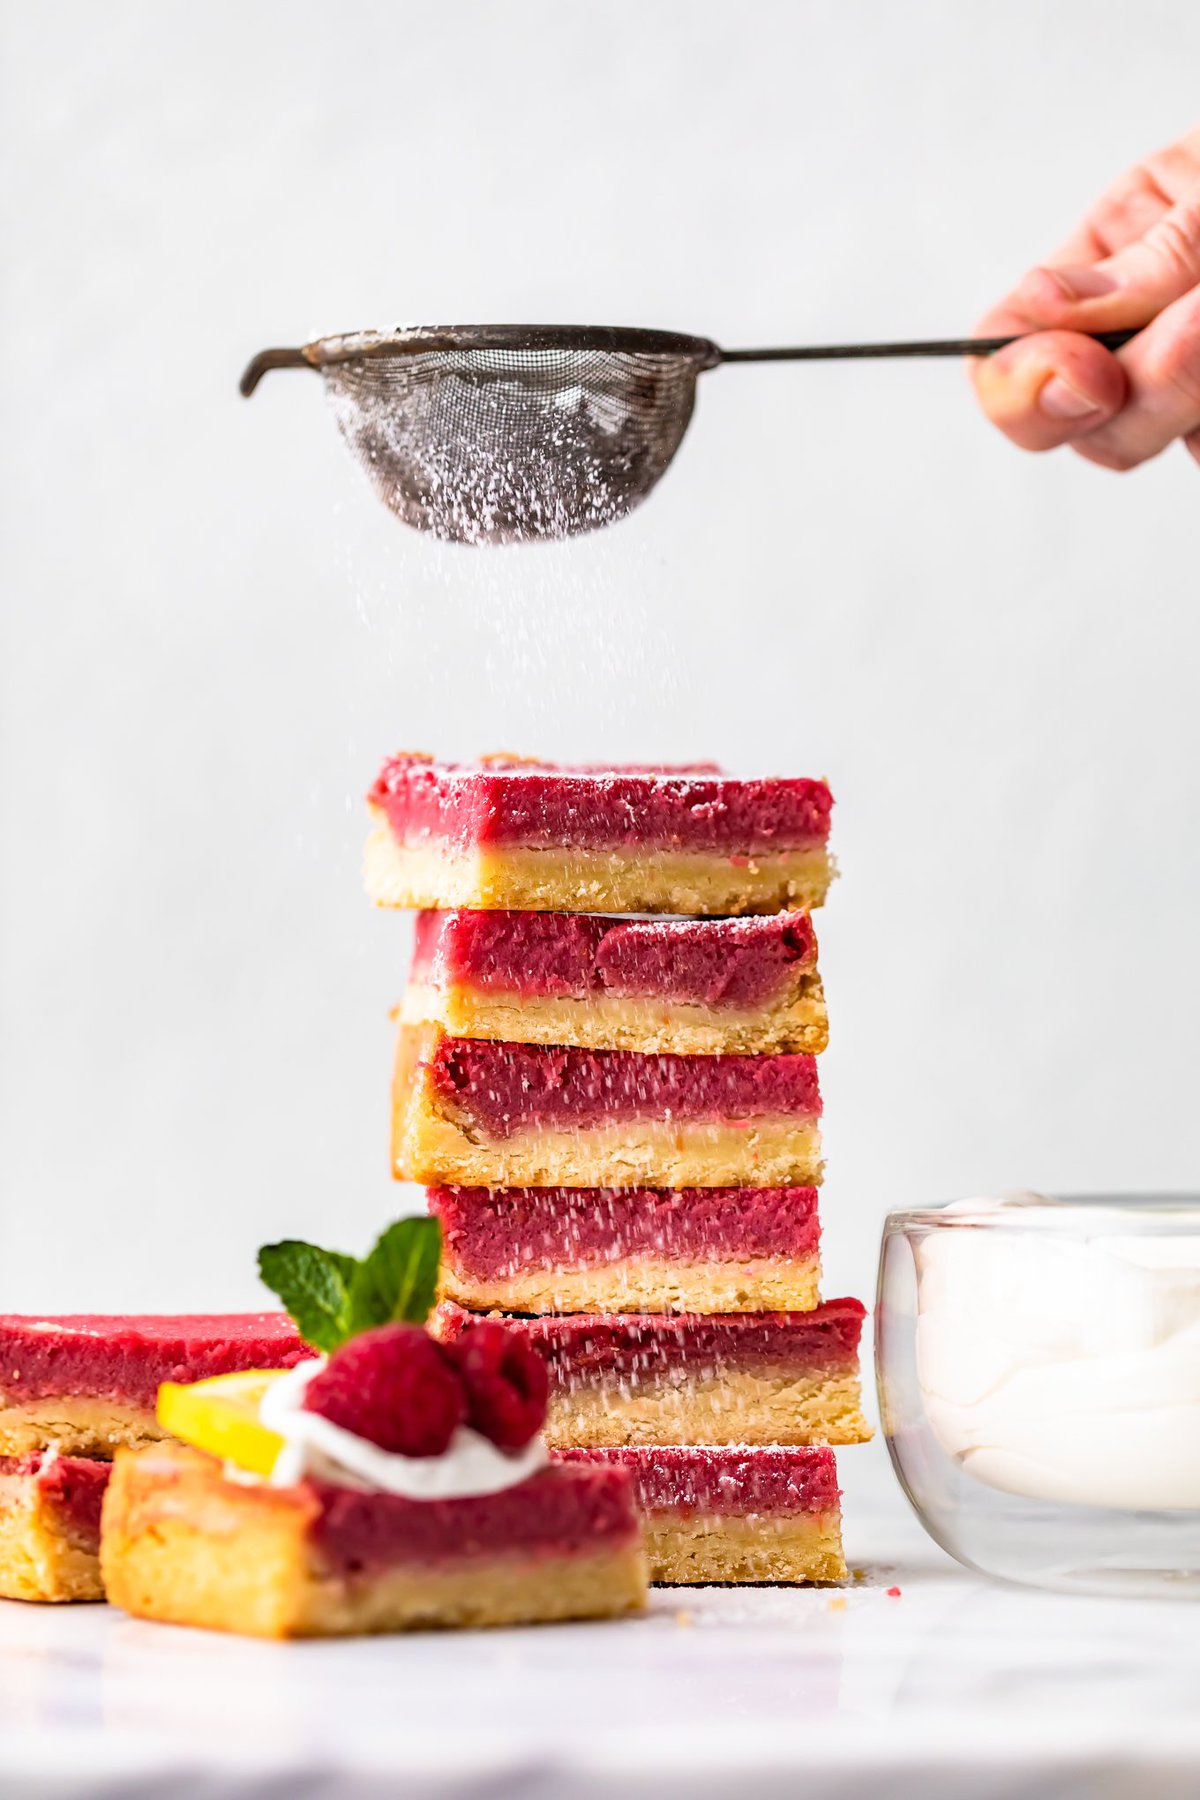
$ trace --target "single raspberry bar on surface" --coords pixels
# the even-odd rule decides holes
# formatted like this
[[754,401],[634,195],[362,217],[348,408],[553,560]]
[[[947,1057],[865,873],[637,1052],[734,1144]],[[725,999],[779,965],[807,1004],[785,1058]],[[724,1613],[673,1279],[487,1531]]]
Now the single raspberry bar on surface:
[[717,1312],[797,1311],[815,1308],[820,1294],[818,1190],[808,1187],[651,1189],[434,1187],[428,1193],[429,1209],[442,1223],[442,1294],[471,1308],[530,1313],[544,1312],[682,1310]]
[[745,1446],[709,1447],[642,1447],[569,1449],[555,1453],[561,1460],[591,1466],[621,1466],[632,1473],[643,1518],[651,1581],[659,1583],[790,1583],[839,1581],[846,1575],[841,1536],[840,1494],[834,1453],[825,1447]]
[[766,1054],[793,1051],[819,1053],[827,1044],[828,1028],[813,925],[805,913],[718,919],[617,919],[577,913],[461,910],[420,914],[401,1016],[408,1023],[436,1022],[453,1036],[645,1052]]
[[52,1449],[19,1456],[0,1455],[0,1597],[41,1602],[88,1601],[104,1598],[99,1566],[101,1504],[111,1467],[108,1462],[62,1455]]
[[[871,1432],[862,1414],[858,1353],[865,1308],[855,1299],[827,1301],[808,1312],[700,1314],[590,1314],[505,1317],[507,1327],[523,1333],[546,1361],[550,1376],[550,1398],[544,1437],[552,1448],[637,1445],[842,1444],[866,1441]],[[477,1317],[448,1300],[436,1308],[433,1330],[451,1342]]]
[[821,905],[833,874],[827,845],[832,799],[824,781],[802,778],[734,779],[708,764],[681,767],[567,768],[520,758],[492,757],[470,765],[439,764],[421,753],[402,753],[387,759],[367,798],[374,822],[366,853],[367,892],[380,906],[438,908],[465,907],[574,912],[737,914]]
[[162,1445],[118,1453],[104,1506],[102,1564],[109,1601],[139,1617],[274,1638],[378,1633],[430,1627],[505,1625],[620,1615],[644,1605],[645,1565],[631,1477],[625,1469],[550,1465],[500,1493],[456,1499],[416,1500],[306,1478],[292,1487],[253,1486],[227,1479],[216,1459],[183,1447]]
[[692,1186],[809,1185],[820,1180],[819,1093],[815,1059],[802,1053],[767,1057],[654,1055],[448,1038],[437,1029],[401,1026],[393,1089],[393,1170],[398,1179],[477,1186]]
[[153,1441],[164,1436],[155,1418],[156,1389],[163,1381],[191,1381],[247,1368],[288,1368],[309,1354],[285,1313],[217,1315],[0,1315],[0,1455],[18,1456],[52,1447],[82,1457],[111,1457],[116,1447]]

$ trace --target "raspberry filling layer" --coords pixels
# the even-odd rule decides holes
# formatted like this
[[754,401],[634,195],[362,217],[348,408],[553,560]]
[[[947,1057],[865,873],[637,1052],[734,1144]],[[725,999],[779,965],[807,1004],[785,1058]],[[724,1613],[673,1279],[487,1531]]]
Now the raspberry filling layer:
[[763,1448],[628,1447],[605,1449],[566,1449],[555,1453],[556,1460],[591,1466],[618,1466],[629,1470],[634,1479],[639,1505],[648,1512],[661,1512],[742,1515],[763,1511],[824,1513],[836,1510],[841,1499],[834,1453],[827,1448],[764,1447]]
[[309,1481],[304,1484],[318,1505],[309,1533],[325,1560],[343,1575],[380,1570],[398,1562],[454,1561],[485,1555],[562,1556],[610,1550],[636,1539],[637,1525],[631,1476],[619,1467],[573,1468],[550,1466],[516,1486],[489,1496],[423,1501]]
[[478,1279],[503,1278],[531,1268],[577,1267],[639,1257],[689,1262],[745,1260],[775,1257],[809,1261],[819,1250],[818,1193],[813,1187],[660,1190],[590,1188],[492,1189],[473,1187],[439,1187],[428,1190],[429,1210],[441,1220],[447,1258]]
[[411,979],[443,989],[461,984],[485,992],[584,1000],[601,995],[673,1000],[715,1007],[745,1008],[766,1003],[789,991],[800,966],[815,962],[815,935],[807,915],[796,913],[750,918],[617,921],[596,915],[466,910],[422,913],[417,920]]
[[[697,1376],[719,1376],[730,1370],[757,1367],[804,1370],[856,1368],[865,1307],[855,1299],[828,1300],[810,1312],[708,1315],[690,1314],[578,1314],[505,1317],[508,1328],[522,1331],[548,1364],[553,1388],[561,1391],[631,1379],[646,1380],[682,1370]],[[450,1302],[441,1302],[436,1314],[438,1335],[449,1340],[459,1336],[476,1316]]]
[[768,1056],[645,1054],[438,1037],[427,1065],[436,1092],[450,1110],[494,1140],[539,1127],[551,1129],[577,1128],[642,1117],[675,1120],[742,1121],[764,1116],[819,1116],[820,1104],[815,1057],[803,1053]]
[[806,778],[738,779],[723,776],[716,766],[592,768],[495,759],[478,765],[437,764],[420,754],[404,753],[388,758],[369,793],[369,803],[383,812],[396,838],[407,845],[435,839],[462,850],[475,845],[505,845],[538,848],[608,849],[665,848],[727,854],[779,851],[819,845],[828,838],[832,798],[825,782]]
[[0,1456],[0,1494],[6,1479],[25,1485],[30,1482],[80,1538],[99,1539],[102,1498],[111,1472],[111,1463],[86,1458],[56,1455],[49,1452],[39,1451],[20,1457]]
[[290,1367],[309,1354],[286,1313],[219,1315],[65,1315],[54,1317],[0,1315],[0,1388],[9,1404],[55,1396],[87,1396],[153,1405],[161,1381],[189,1382],[242,1369]]

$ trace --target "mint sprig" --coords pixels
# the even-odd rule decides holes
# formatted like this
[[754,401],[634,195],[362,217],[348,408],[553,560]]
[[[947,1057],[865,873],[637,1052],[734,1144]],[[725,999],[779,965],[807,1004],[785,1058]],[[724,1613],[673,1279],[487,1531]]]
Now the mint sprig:
[[382,1233],[363,1260],[299,1240],[286,1240],[260,1248],[257,1267],[262,1281],[281,1300],[306,1344],[330,1354],[349,1338],[367,1329],[391,1322],[424,1323],[436,1300],[441,1243],[440,1222],[423,1216],[398,1219]]

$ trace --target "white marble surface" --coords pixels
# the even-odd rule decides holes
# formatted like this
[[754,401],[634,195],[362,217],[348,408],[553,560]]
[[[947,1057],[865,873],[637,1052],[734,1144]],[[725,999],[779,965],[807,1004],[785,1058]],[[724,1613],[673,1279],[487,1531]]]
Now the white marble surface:
[[852,1509],[850,1541],[868,1576],[848,1591],[659,1590],[647,1618],[616,1624],[331,1644],[269,1645],[138,1623],[106,1608],[42,1609],[0,1603],[0,1793],[20,1796],[263,1795],[348,1800],[402,1793],[456,1796],[726,1795],[752,1780],[756,1794],[936,1800],[1016,1795],[1075,1800],[1191,1800],[1200,1789],[1200,1610],[1185,1603],[1068,1599],[1006,1589],[971,1577],[930,1546],[882,1485]]

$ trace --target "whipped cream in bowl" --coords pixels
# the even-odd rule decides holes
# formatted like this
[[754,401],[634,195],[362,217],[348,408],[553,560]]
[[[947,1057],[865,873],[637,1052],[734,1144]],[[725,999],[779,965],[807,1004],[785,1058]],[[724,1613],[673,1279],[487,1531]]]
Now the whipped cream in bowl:
[[[301,1363],[270,1384],[258,1408],[261,1423],[285,1442],[267,1482],[274,1487],[289,1487],[308,1477],[362,1490],[427,1501],[487,1496],[520,1484],[547,1464],[548,1454],[540,1436],[515,1453],[504,1451],[467,1426],[458,1427],[447,1450],[442,1455],[413,1457],[391,1452],[303,1407],[307,1386],[326,1363],[322,1356]],[[248,1479],[237,1470],[227,1469],[236,1479]]]
[[1016,1579],[1056,1585],[1146,1590],[1162,1579],[1200,1588],[1200,1195],[1096,1195],[1053,1197],[1022,1191],[890,1214],[883,1239],[877,1325],[877,1369],[885,1429],[894,1465],[912,1504],[937,1540],[969,1565]]

